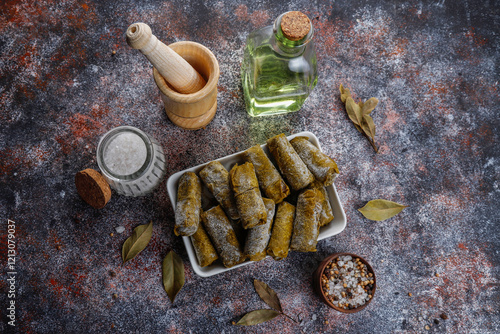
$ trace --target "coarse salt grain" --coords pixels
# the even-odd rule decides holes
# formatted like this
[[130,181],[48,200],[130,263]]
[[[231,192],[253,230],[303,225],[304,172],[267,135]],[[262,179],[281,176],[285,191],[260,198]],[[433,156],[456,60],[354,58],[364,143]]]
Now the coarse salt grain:
[[128,132],[118,134],[115,138],[113,138],[106,148],[103,157],[104,162],[111,172],[118,175],[130,175],[138,171],[145,163],[147,156],[147,147],[143,140],[136,134]]
[[[330,301],[337,307],[348,309],[356,308],[363,305],[373,297],[373,287],[367,286],[374,283],[369,277],[368,268],[364,263],[360,263],[360,267],[353,261],[351,256],[341,256],[332,262],[331,268],[336,266],[343,267],[338,271],[325,271],[329,285],[323,284],[323,291],[330,297]],[[345,268],[353,268],[350,270]]]

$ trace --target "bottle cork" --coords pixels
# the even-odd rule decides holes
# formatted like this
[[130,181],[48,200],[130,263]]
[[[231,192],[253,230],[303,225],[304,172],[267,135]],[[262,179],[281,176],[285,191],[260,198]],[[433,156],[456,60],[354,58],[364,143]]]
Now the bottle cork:
[[311,23],[309,19],[306,15],[299,11],[291,11],[284,14],[281,20],[281,29],[284,36],[288,39],[292,41],[297,41],[302,39],[307,36],[309,32],[311,27]]
[[75,183],[78,193],[83,200],[96,209],[100,209],[104,207],[111,198],[111,190],[109,185],[102,175],[98,172],[92,169],[86,169],[79,172],[75,175]]

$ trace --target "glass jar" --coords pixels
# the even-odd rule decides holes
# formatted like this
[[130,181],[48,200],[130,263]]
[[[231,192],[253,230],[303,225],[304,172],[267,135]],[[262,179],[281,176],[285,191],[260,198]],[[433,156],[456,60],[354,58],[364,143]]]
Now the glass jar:
[[262,116],[293,112],[299,110],[317,83],[317,63],[315,49],[313,43],[313,26],[305,14],[295,11],[282,14],[275,20],[274,25],[265,27],[250,33],[248,37],[241,69],[242,84],[247,113],[252,116]]
[[97,150],[97,162],[104,177],[112,188],[119,194],[127,196],[143,196],[151,192],[158,186],[165,175],[165,159],[162,147],[156,140],[137,128],[130,126],[120,126],[109,131],[101,138]]

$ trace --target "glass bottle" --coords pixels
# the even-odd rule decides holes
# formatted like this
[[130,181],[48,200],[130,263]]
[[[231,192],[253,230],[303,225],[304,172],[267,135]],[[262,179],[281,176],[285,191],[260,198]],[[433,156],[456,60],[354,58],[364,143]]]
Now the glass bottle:
[[308,17],[300,12],[295,11],[282,14],[275,20],[274,25],[265,27],[250,33],[248,37],[241,69],[242,84],[247,112],[252,116],[262,116],[293,112],[299,110],[317,83],[317,64],[316,55],[313,43],[313,27]]
[[97,152],[97,162],[104,177],[110,185],[117,193],[127,196],[143,196],[151,192],[158,186],[165,175],[165,159],[162,147],[155,139],[137,128],[129,126],[120,126],[109,131],[102,137],[98,145]]

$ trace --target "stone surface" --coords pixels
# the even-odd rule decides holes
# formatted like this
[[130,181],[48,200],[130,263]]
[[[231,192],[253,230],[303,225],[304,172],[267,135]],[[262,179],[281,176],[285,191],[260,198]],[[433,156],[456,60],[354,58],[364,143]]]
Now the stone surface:
[[[109,1],[68,0],[64,2],[11,0],[0,3],[0,157],[1,267],[0,294],[1,333],[13,329],[7,323],[7,218],[16,222],[16,330],[25,333],[157,333],[258,333],[269,332],[292,333],[405,333],[424,332],[427,325],[436,333],[491,333],[500,332],[499,303],[499,195],[499,13],[495,1],[354,1],[329,3],[298,0],[293,2]],[[306,130],[317,134],[324,150],[337,161],[341,173],[335,183],[347,216],[347,227],[341,234],[318,243],[318,253],[293,253],[279,263],[269,259],[210,278],[200,278],[192,271],[181,239],[173,235],[174,215],[164,186],[144,198],[114,197],[103,210],[95,210],[80,199],[72,181],[77,170],[98,167],[94,156],[100,135],[119,125],[133,125],[154,136],[165,147],[168,174],[248,148],[284,131],[286,135]],[[290,10],[301,10],[313,21],[320,81],[300,112],[268,118],[250,118],[244,110],[239,71],[246,37],[251,30],[271,24],[276,16]],[[180,129],[168,122],[146,58],[125,43],[125,29],[137,20],[149,24],[157,37],[167,43],[183,40],[196,41],[210,48],[219,60],[221,70],[217,115],[208,127],[193,132]],[[379,287],[371,305],[357,314],[345,315],[330,309],[312,292],[311,275],[321,259],[337,251],[357,253],[373,264]],[[338,97],[340,82],[351,89],[356,99],[376,97],[381,101],[373,113],[381,153],[377,154],[351,124]],[[282,316],[255,327],[237,328],[231,324],[253,309],[267,308],[252,288],[253,279],[261,279],[277,291],[286,314],[303,319],[300,325]],[[186,283],[172,306],[161,284],[161,261],[171,248],[186,262]],[[120,248],[135,226],[154,221],[154,234],[148,247],[132,261],[121,267]],[[383,222],[367,221],[357,210],[376,197],[409,205],[400,215]],[[122,224],[125,233],[109,235]]]

